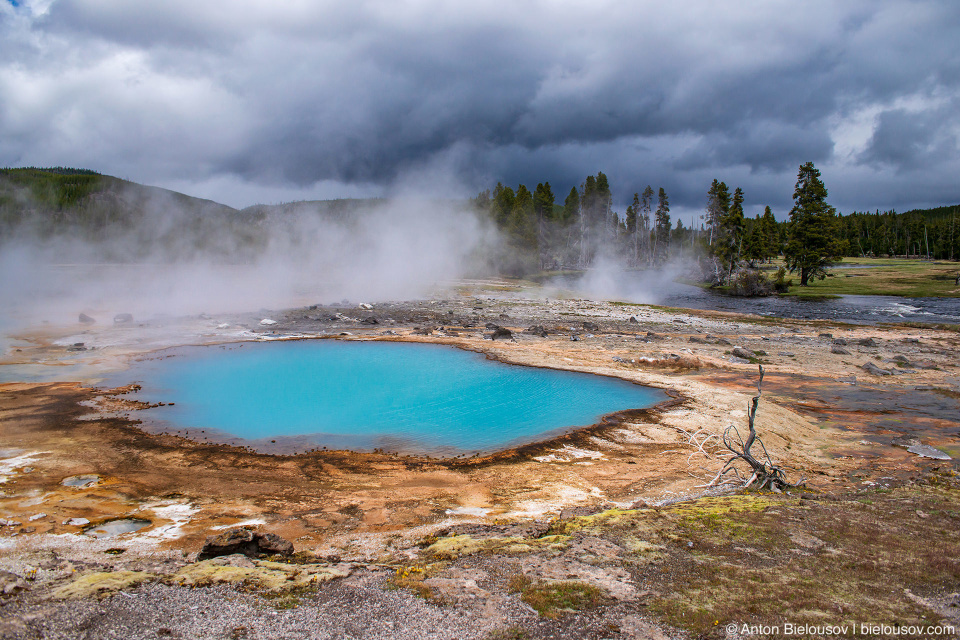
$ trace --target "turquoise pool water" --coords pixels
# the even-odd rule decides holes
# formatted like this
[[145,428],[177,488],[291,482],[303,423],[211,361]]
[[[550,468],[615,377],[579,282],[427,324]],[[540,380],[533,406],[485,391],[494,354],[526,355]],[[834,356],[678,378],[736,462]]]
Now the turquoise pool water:
[[137,363],[122,376],[124,384],[135,380],[143,385],[138,399],[176,404],[146,411],[148,421],[165,430],[189,430],[192,436],[212,440],[270,449],[303,450],[310,448],[395,451],[451,455],[487,452],[548,437],[556,432],[597,423],[605,414],[653,405],[666,397],[662,391],[603,376],[510,365],[487,359],[484,355],[440,345],[314,340],[179,348]]

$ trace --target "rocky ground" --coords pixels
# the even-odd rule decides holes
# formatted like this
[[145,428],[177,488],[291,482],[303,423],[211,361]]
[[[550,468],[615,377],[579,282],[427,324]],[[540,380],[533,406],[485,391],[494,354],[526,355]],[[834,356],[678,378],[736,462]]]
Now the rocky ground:
[[[0,385],[0,637],[630,638],[751,636],[742,624],[957,624],[960,585],[957,466],[960,405],[959,334],[948,327],[858,326],[783,320],[572,299],[533,298],[505,283],[469,283],[440,299],[402,303],[321,305],[283,312],[50,328],[22,335],[2,364],[29,381]],[[125,357],[175,345],[301,337],[438,342],[481,351],[508,362],[612,375],[665,389],[671,398],[659,406],[518,450],[444,460],[395,453],[299,452],[295,442],[267,452],[142,430],[136,423],[136,393],[131,388],[107,390],[44,380],[49,369],[84,382],[121,367]],[[771,456],[805,487],[780,494],[737,493],[732,485],[705,487],[723,465],[719,437],[729,424],[744,425],[759,362],[766,368],[758,425]],[[195,558],[205,537],[238,526],[276,533],[295,543],[295,556]]]

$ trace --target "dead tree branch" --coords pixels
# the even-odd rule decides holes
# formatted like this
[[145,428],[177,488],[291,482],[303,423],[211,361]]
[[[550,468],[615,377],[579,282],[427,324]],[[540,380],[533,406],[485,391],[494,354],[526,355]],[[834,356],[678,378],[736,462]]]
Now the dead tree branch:
[[[723,444],[732,455],[727,459],[723,467],[710,484],[713,485],[729,474],[734,475],[744,488],[752,488],[760,490],[767,488],[777,492],[797,486],[787,481],[784,468],[773,463],[761,438],[756,433],[755,422],[758,405],[762,392],[761,388],[764,372],[762,365],[760,365],[757,392],[748,405],[748,425],[749,431],[745,441],[735,425],[728,426],[723,433]],[[737,463],[742,461],[749,465],[750,479],[744,479],[745,474],[737,467]],[[752,449],[756,443],[762,450],[762,461],[753,455]]]

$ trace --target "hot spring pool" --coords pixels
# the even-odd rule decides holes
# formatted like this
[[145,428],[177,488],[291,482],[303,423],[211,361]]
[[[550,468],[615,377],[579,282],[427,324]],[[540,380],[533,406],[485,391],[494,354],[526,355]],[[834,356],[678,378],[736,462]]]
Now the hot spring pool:
[[135,380],[144,386],[137,399],[174,404],[145,411],[149,430],[186,430],[194,437],[249,446],[263,450],[303,450],[314,448],[393,451],[450,455],[488,452],[549,437],[564,431],[597,423],[605,414],[650,406],[666,398],[664,392],[610,377],[503,364],[479,354],[447,346],[404,343],[312,340],[179,348],[139,361],[112,383],[125,384]]

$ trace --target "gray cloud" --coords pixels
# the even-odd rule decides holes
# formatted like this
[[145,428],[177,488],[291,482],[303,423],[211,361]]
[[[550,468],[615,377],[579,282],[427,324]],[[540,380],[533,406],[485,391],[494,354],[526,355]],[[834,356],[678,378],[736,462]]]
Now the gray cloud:
[[960,201],[957,185],[960,82],[960,55],[953,41],[960,25],[960,5],[951,1],[756,2],[731,7],[708,1],[671,6],[661,3],[493,2],[475,6],[418,0],[346,3],[170,2],[148,4],[103,0],[24,1],[18,8],[6,2],[0,12],[0,165],[75,164],[153,184],[168,184],[241,207],[261,186],[263,197],[329,195],[339,183],[345,193],[394,191],[397,182],[433,169],[445,175],[432,189],[464,195],[501,180],[511,184],[550,181],[560,196],[589,173],[605,171],[622,201],[649,183],[667,188],[674,208],[701,209],[713,177],[744,187],[749,206],[788,210],[797,165],[815,160],[839,209],[907,207]]
[[959,101],[954,100],[944,107],[914,112],[902,108],[888,110],[879,114],[877,126],[862,157],[869,163],[890,166],[900,171],[920,169],[937,162],[948,162],[960,153],[960,133],[956,129],[956,115]]

